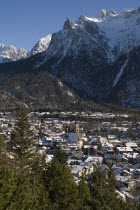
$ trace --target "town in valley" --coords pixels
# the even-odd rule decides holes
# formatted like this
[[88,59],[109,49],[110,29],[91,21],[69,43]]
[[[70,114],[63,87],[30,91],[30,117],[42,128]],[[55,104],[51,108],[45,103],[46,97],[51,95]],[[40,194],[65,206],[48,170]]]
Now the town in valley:
[[[46,162],[51,161],[57,145],[61,146],[61,149],[67,154],[67,164],[73,175],[75,182],[79,182],[79,181],[83,174],[86,176],[87,180],[92,185],[90,177],[97,165],[100,164],[101,170],[107,178],[109,169],[111,168],[115,176],[117,193],[126,201],[135,201],[140,202],[140,122],[139,118],[134,118],[128,114],[118,114],[110,113],[92,112],[29,112],[29,122],[34,135],[34,151],[41,155],[45,155]],[[14,112],[0,112],[0,134],[5,142],[9,143],[11,134],[14,129],[16,120]],[[8,153],[9,157],[13,159],[12,153]]]

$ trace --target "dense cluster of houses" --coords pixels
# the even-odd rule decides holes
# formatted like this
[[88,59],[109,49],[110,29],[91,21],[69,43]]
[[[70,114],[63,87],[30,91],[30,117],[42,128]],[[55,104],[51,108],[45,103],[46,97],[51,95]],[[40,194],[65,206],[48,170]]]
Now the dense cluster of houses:
[[[51,160],[57,144],[59,144],[68,156],[68,167],[70,168],[76,182],[78,182],[82,175],[90,176],[94,171],[98,163],[101,165],[101,170],[107,175],[111,167],[115,176],[116,182],[117,192],[122,196],[124,200],[136,200],[140,203],[140,122],[135,122],[135,123],[128,119],[128,115],[122,115],[118,117],[120,119],[122,116],[123,120],[114,120],[117,116],[112,113],[102,113],[68,112],[54,113],[45,112],[43,113],[35,112],[29,113],[29,121],[35,137],[35,142],[37,146],[37,150],[39,154],[46,154],[46,162],[52,161]],[[10,141],[10,136],[15,124],[15,119],[11,113],[0,113],[0,133],[6,141]],[[93,127],[87,128],[90,121],[95,121]]]

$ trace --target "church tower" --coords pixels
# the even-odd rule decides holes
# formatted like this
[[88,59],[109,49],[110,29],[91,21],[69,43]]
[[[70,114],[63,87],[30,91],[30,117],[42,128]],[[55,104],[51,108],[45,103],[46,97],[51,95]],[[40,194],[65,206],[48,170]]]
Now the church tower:
[[75,131],[78,136],[79,133],[79,125],[77,124],[75,124]]
[[83,145],[83,141],[80,136],[79,131],[79,125],[77,124],[75,124],[75,131],[77,135],[78,138],[77,145],[81,150],[81,148]]

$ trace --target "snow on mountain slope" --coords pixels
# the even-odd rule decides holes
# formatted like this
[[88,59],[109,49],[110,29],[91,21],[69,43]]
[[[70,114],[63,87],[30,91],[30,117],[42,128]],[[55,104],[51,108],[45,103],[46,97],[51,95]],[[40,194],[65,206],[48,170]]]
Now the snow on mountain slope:
[[120,104],[120,105],[132,107],[140,109],[140,81],[139,83],[140,77],[140,73],[139,69],[140,63],[140,46],[138,47],[136,47],[128,53],[124,55],[119,57],[119,58],[112,67],[110,71],[115,73],[113,77],[112,85],[114,84],[114,81],[116,81],[114,87],[113,85],[112,88],[111,93],[109,97],[111,102]]
[[56,67],[62,60],[65,56],[73,56],[75,60],[82,52],[87,54],[91,60],[95,55],[96,54],[98,54],[98,57],[102,57],[105,62],[109,61],[108,60],[108,45],[106,37],[104,32],[98,28],[97,24],[84,16],[81,16],[76,23],[74,23],[69,19],[67,19],[62,30],[58,31],[58,32],[53,34],[52,37],[51,42],[47,50],[41,55],[42,57],[42,61],[38,61],[35,65],[35,69],[36,68],[48,61],[51,57],[55,56],[55,57],[59,58],[59,60],[52,68]]
[[39,40],[31,50],[28,54],[28,57],[32,56],[38,53],[40,53],[48,49],[49,46],[51,41],[52,35],[48,35],[44,37]]
[[[135,73],[128,77],[128,69],[131,73],[130,58],[135,51],[135,48],[140,46],[140,8],[136,10],[128,9],[119,14],[113,10],[109,11],[103,10],[96,17],[92,18],[81,16],[75,23],[68,19],[65,21],[63,29],[52,35],[51,42],[47,50],[40,54],[34,63],[34,68],[42,69],[47,71],[60,79],[60,80],[76,90],[81,97],[95,100],[99,102],[108,100],[112,101],[115,97],[115,103],[119,102],[127,107],[130,103],[133,107],[138,103],[140,108],[140,103],[136,102],[136,96],[139,96],[139,91],[138,87],[140,87],[138,80],[137,83],[133,81],[133,85],[131,85],[131,90],[129,84],[126,80],[127,77],[129,82],[132,78],[139,78],[139,73],[134,69]],[[134,87],[137,85],[134,104],[132,104],[132,98]],[[138,61],[134,61],[139,66]],[[122,63],[123,55],[125,58]],[[123,87],[124,87],[128,90],[126,91]],[[139,55],[137,55],[137,56],[139,60]],[[129,57],[129,52],[131,52]]]
[[49,35],[47,36],[46,36],[40,39],[35,45],[29,53],[27,53],[27,51],[25,49],[21,48],[18,49],[11,45],[10,46],[6,46],[2,44],[0,44],[0,63],[10,62],[15,61],[20,59],[24,59],[28,57],[32,56],[38,53],[40,53],[44,51],[48,48],[51,41],[51,36],[53,35]]
[[9,45],[11,46],[6,46],[2,44],[0,44],[0,63],[7,62],[15,61],[21,59],[26,58],[27,54],[26,50],[21,48],[18,49],[13,46]]
[[114,57],[114,61],[115,60],[122,54],[126,53],[135,47],[140,45],[140,8],[136,9],[138,10],[129,9],[125,9],[122,13],[119,14],[113,10],[110,11],[102,10],[99,15],[92,19],[92,21],[96,22],[99,28],[104,31],[108,39],[110,48],[110,55],[111,53]]
[[72,53],[75,58],[79,55],[80,51],[86,46],[86,52],[91,58],[95,49],[108,63],[112,63],[116,61],[119,56],[130,51],[135,47],[140,45],[140,7],[136,10],[130,9],[125,10],[120,14],[113,10],[109,11],[103,10],[97,15],[95,17],[91,18],[85,16],[81,16],[74,24],[69,18],[65,21],[63,29],[56,33],[52,35],[51,43],[50,43],[42,57],[43,57],[42,62],[36,64],[37,67],[44,63],[52,56],[59,56],[61,60],[67,55],[67,56]]
[[[130,9],[125,10],[120,14],[113,10],[108,11],[103,9],[99,14],[92,18],[81,16],[75,24],[69,19],[65,20],[64,26],[62,30],[52,35],[48,35],[40,39],[31,50],[28,55],[24,49],[20,49],[18,50],[12,46],[7,47],[3,45],[0,45],[0,56],[4,57],[4,59],[0,59],[2,63],[5,59],[5,57],[14,61],[23,58],[29,57],[34,55],[45,51],[46,55],[44,60],[36,66],[43,64],[47,59],[56,54],[61,54],[61,59],[68,53],[73,52],[75,58],[79,53],[79,49],[81,49],[83,44],[87,46],[86,52],[89,48],[89,57],[95,49],[102,54],[104,53],[105,60],[106,58],[108,63],[112,63],[121,55],[131,50],[135,47],[140,45],[140,7],[136,10]],[[42,57],[44,58],[45,53]],[[61,51],[59,51],[61,47]]]
[[116,76],[115,80],[113,84],[113,87],[115,87],[123,73],[124,69],[127,65],[128,61],[128,59],[127,59],[121,68],[119,72]]

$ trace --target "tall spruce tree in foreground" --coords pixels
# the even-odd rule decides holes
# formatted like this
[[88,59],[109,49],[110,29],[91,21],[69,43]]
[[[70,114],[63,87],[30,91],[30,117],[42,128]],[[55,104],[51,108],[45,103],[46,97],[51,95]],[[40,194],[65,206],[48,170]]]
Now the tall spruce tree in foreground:
[[22,166],[25,164],[27,165],[27,163],[30,159],[31,155],[31,152],[33,140],[33,133],[30,128],[30,125],[28,121],[28,113],[27,109],[23,106],[22,106],[17,114],[17,121],[15,125],[15,128],[11,135],[11,147],[13,151],[16,155],[16,158]]
[[[28,122],[27,111],[23,107],[18,114],[18,119],[16,124],[15,129],[12,134],[12,140],[11,145],[13,154],[15,153],[16,158],[14,159],[17,161],[12,161],[9,157],[10,153],[6,148],[4,141],[0,138],[0,210],[6,210],[31,209],[50,210],[50,203],[47,192],[44,185],[40,181],[39,176],[37,175],[32,176],[33,174],[32,167],[29,160],[32,156],[30,152],[30,148],[32,145],[32,132],[30,131],[30,127]],[[36,166],[39,170],[40,170],[40,166]]]
[[44,170],[44,178],[43,176],[44,183],[49,194],[49,197],[51,201],[51,209],[59,210],[59,209],[78,210],[79,208],[79,204],[78,189],[76,184],[71,173],[70,169],[66,166],[65,159],[64,157],[64,162],[62,159],[63,155],[64,155],[60,148],[59,149],[59,153],[61,158],[59,159],[57,155],[59,155],[58,154],[57,150],[52,161],[47,165],[46,170]]

